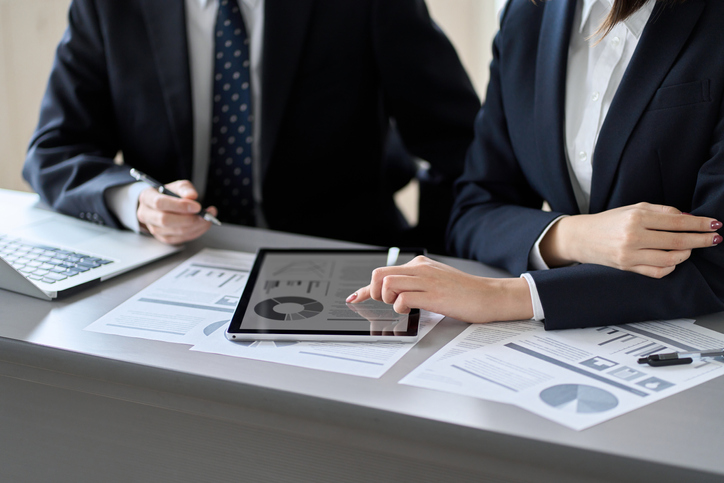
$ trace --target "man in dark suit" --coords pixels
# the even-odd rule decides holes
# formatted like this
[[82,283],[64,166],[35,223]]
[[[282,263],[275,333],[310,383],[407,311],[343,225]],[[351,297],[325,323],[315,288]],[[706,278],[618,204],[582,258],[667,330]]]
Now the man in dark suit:
[[[213,0],[74,0],[70,8],[68,29],[59,47],[23,173],[43,200],[61,212],[116,227],[145,228],[158,238],[173,243],[194,239],[208,229],[209,223],[194,215],[201,207],[194,199],[211,199],[223,220],[312,235],[380,244],[397,244],[406,227],[393,201],[384,150],[392,118],[409,152],[431,163],[433,170],[449,182],[462,171],[464,154],[473,136],[472,123],[480,103],[451,44],[430,19],[423,0],[241,0],[237,3]],[[211,124],[219,119],[211,105],[235,91],[249,95],[238,114],[228,123],[246,122],[249,130],[234,137],[233,151],[241,153],[229,162],[229,172],[209,151],[218,137]],[[240,81],[219,95],[214,84],[220,77],[221,43],[237,41],[231,32],[245,40],[228,65]],[[185,199],[176,200],[130,185],[129,168],[135,168],[171,186]],[[245,189],[249,200],[242,217],[230,216],[240,209]],[[228,18],[217,20],[215,10],[228,9]],[[213,195],[219,189],[229,188],[228,198]],[[244,21],[235,28],[239,7]],[[120,151],[124,163],[113,162]]]

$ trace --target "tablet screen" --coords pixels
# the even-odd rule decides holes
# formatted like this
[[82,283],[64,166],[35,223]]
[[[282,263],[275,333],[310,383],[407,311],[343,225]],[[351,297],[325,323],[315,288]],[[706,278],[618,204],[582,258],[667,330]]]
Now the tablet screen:
[[[284,250],[262,249],[258,254],[244,292],[227,331],[227,337],[232,340],[294,339],[299,340],[353,340],[368,339],[381,340],[390,339],[413,340],[418,336],[419,311],[413,310],[411,314],[396,314],[391,305],[371,300],[357,304],[348,304],[344,301],[350,294],[369,283],[373,269],[389,264],[390,251],[385,249],[375,250]],[[396,264],[403,264],[423,253],[421,249],[396,253]]]

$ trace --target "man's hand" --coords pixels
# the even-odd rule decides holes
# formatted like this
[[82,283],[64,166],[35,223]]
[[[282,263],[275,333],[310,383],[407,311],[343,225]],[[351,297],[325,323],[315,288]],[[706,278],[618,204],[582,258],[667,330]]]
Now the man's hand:
[[634,272],[654,278],[661,278],[673,272],[676,266],[689,258],[693,249],[717,246],[723,239],[716,231],[722,227],[722,223],[712,218],[689,215],[669,206],[639,203],[591,215],[577,215],[560,219],[546,234],[540,245],[542,257],[550,267],[562,266],[573,262],[598,264]]
[[[211,224],[198,215],[202,207],[196,200],[198,195],[192,183],[186,180],[178,180],[164,186],[182,198],[177,198],[162,194],[150,187],[141,193],[137,212],[137,217],[142,226],[150,232],[159,241],[169,244],[181,244],[200,237],[210,228]],[[217,211],[214,206],[206,208],[212,215],[217,216]]]

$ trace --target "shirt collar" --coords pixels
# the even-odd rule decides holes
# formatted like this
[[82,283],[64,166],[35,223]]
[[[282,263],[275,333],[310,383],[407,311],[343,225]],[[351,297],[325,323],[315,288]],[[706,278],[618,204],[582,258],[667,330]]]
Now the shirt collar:
[[[654,8],[655,0],[648,0],[644,6],[624,21],[624,23],[631,33],[638,39],[643,31]],[[582,10],[580,32],[583,32],[584,27],[589,18],[592,9],[596,2],[600,2],[607,12],[612,8],[612,4],[610,0],[582,0]]]

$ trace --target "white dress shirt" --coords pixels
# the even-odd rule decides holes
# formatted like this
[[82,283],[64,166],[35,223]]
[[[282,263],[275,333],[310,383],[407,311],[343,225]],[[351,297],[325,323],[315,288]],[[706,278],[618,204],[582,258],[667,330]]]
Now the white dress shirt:
[[[205,190],[210,156],[210,150],[214,63],[214,30],[218,8],[218,0],[185,0],[187,37],[193,110],[193,136],[194,144],[192,182],[202,198]],[[250,65],[254,138],[253,149],[254,196],[258,203],[261,199],[260,181],[257,175],[260,171],[261,95],[262,60],[264,21],[264,0],[237,0],[242,10],[250,43]],[[140,192],[148,187],[145,183],[133,183],[107,190],[105,197],[107,204],[125,227],[137,232],[141,231],[136,213]]]
[[[565,115],[565,141],[569,171],[574,193],[581,213],[589,213],[593,156],[600,131],[617,90],[635,50],[644,28],[653,10],[655,0],[650,0],[639,10],[623,22],[617,24],[605,38],[600,39],[596,32],[612,7],[610,0],[580,0],[576,8],[574,24],[569,47],[566,86]],[[547,227],[537,241],[529,257],[529,266],[535,269],[548,269],[540,253],[540,244],[547,231],[557,222],[559,217]],[[545,316],[535,282],[529,274],[522,274],[529,285],[533,302],[534,320],[543,320]]]

